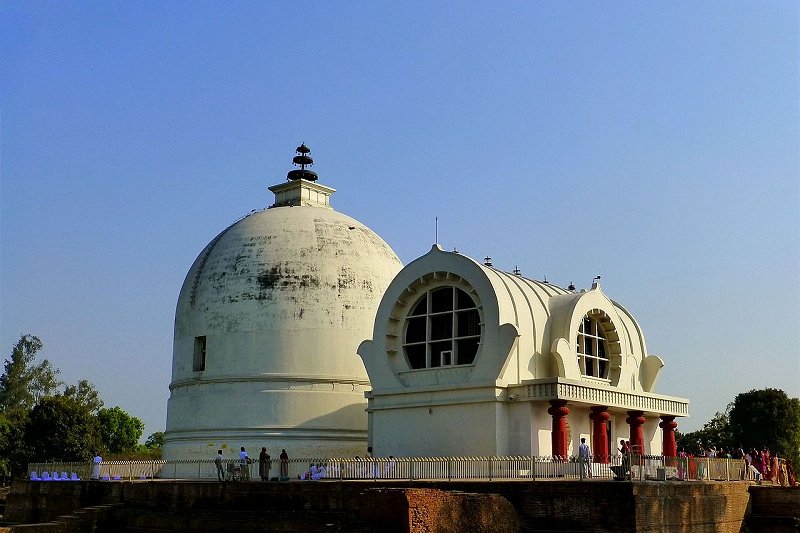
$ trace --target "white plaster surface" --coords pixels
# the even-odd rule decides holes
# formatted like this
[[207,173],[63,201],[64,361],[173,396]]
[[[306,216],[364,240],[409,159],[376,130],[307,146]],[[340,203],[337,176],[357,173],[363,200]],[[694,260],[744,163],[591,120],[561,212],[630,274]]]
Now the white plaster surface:
[[[606,296],[597,282],[587,291],[575,292],[493,268],[456,252],[446,252],[435,245],[428,253],[408,264],[393,280],[380,303],[372,336],[361,344],[358,351],[369,373],[372,389],[368,394],[370,417],[370,443],[378,450],[385,448],[404,455],[502,455],[508,453],[551,455],[549,399],[568,400],[568,452],[577,451],[580,435],[590,436],[593,429],[589,416],[591,405],[607,405],[614,418],[612,437],[629,438],[629,428],[625,422],[627,410],[643,410],[648,421],[644,428],[647,453],[661,453],[658,414],[688,413],[688,400],[652,393],[664,361],[647,353],[643,332],[630,312]],[[412,370],[405,356],[403,344],[407,314],[426,292],[442,286],[453,286],[467,292],[477,305],[481,324],[481,342],[473,364]],[[575,347],[580,323],[588,313],[608,325],[609,374],[607,378],[582,376]],[[444,409],[448,416],[444,421],[434,415]],[[667,410],[659,413],[657,405]]]
[[[246,446],[252,457],[265,445],[275,459],[283,447],[294,457],[364,454],[367,437],[364,391],[369,389],[366,372],[356,352],[358,344],[370,335],[377,306],[386,287],[402,265],[392,249],[365,225],[326,206],[302,206],[270,208],[250,215],[223,231],[202,251],[187,274],[178,301],[175,320],[173,363],[164,452],[165,459],[206,459],[213,457],[214,447],[224,444],[226,450]],[[195,337],[206,336],[207,348],[205,370],[193,370]],[[298,194],[311,185],[302,182]]]

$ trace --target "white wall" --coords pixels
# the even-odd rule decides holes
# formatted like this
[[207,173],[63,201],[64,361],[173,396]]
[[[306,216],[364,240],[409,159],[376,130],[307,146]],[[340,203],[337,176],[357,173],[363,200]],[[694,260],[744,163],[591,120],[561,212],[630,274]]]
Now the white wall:
[[497,423],[495,417],[495,404],[488,402],[469,405],[439,405],[402,409],[387,409],[380,412],[381,423],[373,426],[374,455],[379,456],[447,456],[470,455],[495,455],[497,443],[496,439]]

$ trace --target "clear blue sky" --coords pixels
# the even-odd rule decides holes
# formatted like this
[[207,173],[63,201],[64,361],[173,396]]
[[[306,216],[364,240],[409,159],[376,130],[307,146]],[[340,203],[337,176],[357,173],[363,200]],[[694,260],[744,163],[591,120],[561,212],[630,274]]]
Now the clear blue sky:
[[0,250],[1,360],[23,332],[41,336],[48,357],[68,383],[89,378],[108,406],[118,405],[146,422],[146,435],[164,428],[171,369],[173,313],[184,276],[203,247],[230,222],[273,201],[267,187],[284,181],[294,149],[302,140],[312,148],[321,182],[338,189],[333,206],[375,229],[406,263],[430,249],[438,215],[440,243],[477,258],[492,256],[495,266],[559,284],[586,287],[600,273],[606,293],[629,309],[643,326],[649,351],[667,361],[656,391],[690,398],[692,417],[679,423],[682,431],[697,429],[740,392],[774,386],[800,397],[800,234],[798,8],[797,1],[641,2],[43,2],[4,0],[0,6]]

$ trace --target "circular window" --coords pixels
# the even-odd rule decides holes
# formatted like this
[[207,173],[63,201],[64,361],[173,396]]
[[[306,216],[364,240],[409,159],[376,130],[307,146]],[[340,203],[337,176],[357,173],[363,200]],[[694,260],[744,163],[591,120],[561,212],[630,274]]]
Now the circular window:
[[406,318],[403,348],[409,365],[413,369],[420,369],[472,364],[477,353],[480,339],[480,318],[478,309],[473,299],[464,291],[456,287],[448,286],[430,290],[413,305]]

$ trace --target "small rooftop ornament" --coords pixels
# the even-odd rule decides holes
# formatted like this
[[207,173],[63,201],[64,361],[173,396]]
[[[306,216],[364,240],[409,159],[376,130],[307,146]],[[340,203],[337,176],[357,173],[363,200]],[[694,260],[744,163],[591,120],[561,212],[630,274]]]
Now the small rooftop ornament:
[[309,156],[310,150],[303,142],[296,150],[297,155],[293,158],[293,164],[300,166],[300,169],[291,170],[287,175],[288,180],[293,181],[302,179],[308,181],[316,181],[318,178],[317,174],[313,171],[306,169],[306,166],[310,166],[313,165],[313,159]]

